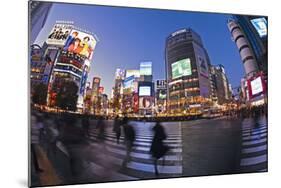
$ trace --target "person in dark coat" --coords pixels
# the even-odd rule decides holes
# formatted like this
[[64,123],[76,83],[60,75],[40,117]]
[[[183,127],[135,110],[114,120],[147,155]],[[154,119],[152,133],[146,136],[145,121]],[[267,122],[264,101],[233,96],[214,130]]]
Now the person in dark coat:
[[132,150],[135,139],[135,131],[132,125],[128,124],[128,120],[127,117],[124,117],[123,122],[123,128],[125,141],[126,149],[126,156],[123,162],[122,166],[126,166],[126,165],[130,160],[130,154]]
[[119,140],[121,135],[121,127],[120,123],[119,116],[117,115],[114,121],[113,130],[115,132],[116,136],[116,140],[117,144],[119,144]]
[[159,122],[156,122],[156,125],[153,127],[154,135],[151,146],[150,151],[152,156],[154,160],[155,175],[158,175],[157,163],[159,158],[161,158],[166,154],[169,149],[163,142],[167,137],[167,136],[163,127]]
[[84,131],[85,138],[86,137],[90,137],[89,129],[90,125],[89,116],[88,115],[84,115],[83,119],[82,120],[82,124]]
[[104,122],[103,117],[99,117],[97,124],[98,135],[97,137],[99,141],[100,142],[104,142],[105,138],[105,126]]

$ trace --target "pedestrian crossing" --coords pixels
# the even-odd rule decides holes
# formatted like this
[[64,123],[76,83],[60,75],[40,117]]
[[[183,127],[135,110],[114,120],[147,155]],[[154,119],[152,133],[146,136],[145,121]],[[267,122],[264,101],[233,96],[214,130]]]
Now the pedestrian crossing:
[[[152,128],[154,125],[153,123],[131,122],[136,132],[136,139],[134,143],[134,146],[130,154],[130,160],[124,167],[122,164],[126,154],[126,148],[124,142],[124,136],[122,131],[119,144],[117,143],[115,135],[110,126],[105,130],[105,140],[101,143],[98,139],[98,130],[94,129],[94,128],[90,130],[90,147],[95,153],[90,163],[90,168],[96,177],[102,178],[102,181],[106,180],[117,181],[139,179],[155,178],[153,160],[150,153],[150,147],[153,136]],[[158,162],[159,177],[177,177],[181,176],[183,171],[182,162],[182,146],[181,129],[173,128],[174,131],[168,132],[164,124],[167,135],[165,142],[169,147],[170,149],[163,159],[161,158]]]
[[242,137],[241,142],[242,140],[241,149],[240,172],[267,172],[268,162],[268,146],[267,148],[268,140],[268,128],[267,121],[265,117],[261,117],[258,119],[253,119],[251,118],[243,120],[242,125]]

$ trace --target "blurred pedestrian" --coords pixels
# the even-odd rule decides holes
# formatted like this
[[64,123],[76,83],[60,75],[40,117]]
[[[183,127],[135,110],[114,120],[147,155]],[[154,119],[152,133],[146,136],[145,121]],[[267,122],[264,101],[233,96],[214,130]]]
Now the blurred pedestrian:
[[43,118],[41,114],[39,114],[35,117],[37,118],[36,125],[39,130],[39,140],[41,144],[42,142],[44,137],[45,131],[44,127]]
[[36,172],[39,173],[43,172],[43,170],[39,167],[37,153],[37,147],[39,147],[39,134],[40,136],[39,128],[37,126],[37,119],[35,115],[32,115],[31,118],[31,148],[32,162],[34,166]]
[[115,131],[116,136],[116,140],[117,144],[119,144],[119,140],[121,135],[121,127],[120,123],[119,116],[117,115],[114,120],[113,131],[114,133]]
[[[162,158],[168,151],[169,149],[169,147],[163,143],[163,139],[164,141],[167,137],[167,136],[163,127],[159,122],[156,122],[156,125],[153,127],[154,135],[151,146],[150,151],[154,160],[154,164],[155,174],[156,175],[160,174],[158,172],[157,165],[158,159]],[[163,160],[164,162],[164,159]]]
[[101,115],[98,119],[97,126],[98,135],[97,137],[99,141],[100,142],[104,142],[105,138],[105,125],[103,119],[103,118]]
[[50,118],[46,120],[46,135],[48,143],[48,147],[47,152],[49,155],[53,153],[55,156],[56,152],[56,144],[59,136],[59,132],[55,123]]
[[135,139],[135,131],[133,127],[133,126],[128,123],[128,118],[125,116],[123,120],[123,125],[122,125],[123,127],[124,135],[126,150],[126,155],[122,165],[124,168],[126,165],[130,160],[130,156],[133,146]]
[[84,131],[85,138],[86,137],[90,137],[89,129],[90,125],[89,117],[87,114],[83,116],[82,120],[82,124]]

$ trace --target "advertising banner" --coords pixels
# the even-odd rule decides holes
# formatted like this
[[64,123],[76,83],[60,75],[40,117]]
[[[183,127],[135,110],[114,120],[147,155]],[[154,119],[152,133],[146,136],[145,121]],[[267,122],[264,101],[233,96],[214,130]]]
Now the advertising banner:
[[140,76],[140,71],[138,70],[126,70],[126,78],[127,78],[133,75],[135,78],[139,78]]
[[48,49],[45,55],[44,60],[46,64],[44,71],[43,82],[43,83],[47,84],[49,80],[54,63],[57,56],[58,50],[54,49]]
[[200,56],[198,56],[198,64],[200,75],[204,76],[204,77],[208,78],[209,75],[208,70],[208,66],[204,58]]
[[151,97],[139,97],[139,108],[142,109],[147,109],[152,108],[153,103],[152,102]]
[[158,95],[159,99],[163,100],[166,99],[167,95],[167,91],[163,89],[159,90],[159,97]]
[[266,91],[266,84],[263,78],[263,75],[262,74],[258,74],[258,75],[248,80],[247,79],[247,84],[249,92],[249,98],[251,99],[265,93]]
[[73,29],[67,39],[64,46],[64,50],[78,54],[85,57],[90,60],[92,59],[93,52],[95,48],[96,44],[96,40],[92,35]]
[[115,75],[115,79],[124,79],[125,75],[125,70],[119,68],[117,69],[116,70]]
[[156,88],[159,89],[166,89],[167,87],[167,81],[165,80],[157,80],[156,83]]
[[85,57],[78,54],[75,54],[75,53],[62,50],[60,54],[57,62],[59,63],[66,64],[71,64],[78,68],[78,69],[82,70],[82,68],[84,64],[87,59]]
[[73,27],[73,25],[65,24],[55,24],[48,37],[46,41],[47,44],[49,45],[64,46],[67,39]]
[[184,76],[188,76],[192,74],[191,65],[190,59],[189,58],[185,58],[187,59],[184,59],[177,61],[173,63],[172,64],[172,79],[174,79]]
[[152,75],[152,62],[141,62],[140,65],[140,75]]
[[133,99],[133,109],[134,113],[137,113],[139,108],[139,102],[138,95],[136,94],[134,94]]
[[104,87],[101,86],[98,88],[99,94],[103,94],[104,90]]
[[139,96],[151,96],[151,87],[149,86],[140,86],[139,89]]
[[250,82],[251,87],[251,91],[252,95],[255,95],[260,93],[263,92],[263,89],[261,77],[259,77],[255,79]]
[[83,96],[85,91],[86,83],[88,75],[88,66],[85,65],[83,70],[80,86],[80,92],[79,90],[80,95],[82,95]]
[[267,36],[267,21],[264,17],[262,18],[256,18],[251,20],[251,22],[255,28],[261,38]]

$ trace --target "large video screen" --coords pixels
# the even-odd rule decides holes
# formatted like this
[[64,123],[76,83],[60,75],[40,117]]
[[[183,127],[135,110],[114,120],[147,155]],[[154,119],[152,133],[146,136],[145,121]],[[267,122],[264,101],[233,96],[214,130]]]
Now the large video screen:
[[174,79],[184,76],[188,76],[192,74],[191,65],[190,59],[189,58],[185,58],[187,59],[184,59],[177,61],[173,63],[172,64],[172,79]]
[[261,18],[256,18],[251,20],[251,22],[255,28],[258,33],[260,37],[266,37],[267,35],[267,20],[263,17]]
[[139,96],[150,96],[151,94],[151,87],[149,86],[140,86],[139,89]]
[[140,65],[140,75],[152,75],[152,62],[141,62]]
[[[198,12],[171,10],[163,4],[160,9],[133,7],[133,3],[128,7],[74,3],[69,3],[29,0],[29,6],[29,68],[29,136],[29,187],[39,187],[93,183],[134,181],[135,185],[141,180],[261,172],[268,172],[267,116],[267,85],[269,76],[266,57],[268,53],[267,44],[268,29],[267,16],[245,15],[235,14]],[[258,67],[245,53],[249,48],[253,56],[258,58]],[[9,30],[1,29],[7,33],[1,36],[11,38]],[[10,13],[19,16],[12,8]],[[257,50],[250,49],[262,49],[262,53]],[[16,110],[17,106],[10,107]],[[16,167],[10,166],[14,171]],[[229,85],[233,86],[232,92]],[[228,187],[229,183],[222,186]],[[11,97],[9,101],[15,100]]]
[[250,82],[251,85],[252,95],[255,95],[260,93],[263,92],[263,89],[261,77],[259,77],[255,79]]

